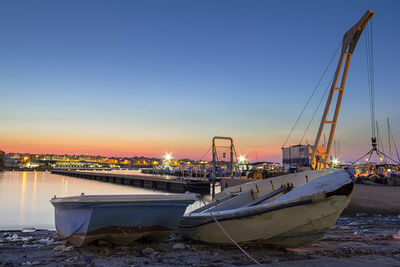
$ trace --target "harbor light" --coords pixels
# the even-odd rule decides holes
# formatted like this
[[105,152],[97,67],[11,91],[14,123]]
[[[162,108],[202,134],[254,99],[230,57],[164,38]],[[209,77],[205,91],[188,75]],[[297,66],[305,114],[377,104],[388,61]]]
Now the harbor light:
[[164,158],[166,161],[170,161],[172,159],[172,155],[168,153],[166,153],[164,157]]
[[246,159],[244,155],[241,155],[239,158],[239,163],[244,163]]
[[333,159],[332,162],[333,165],[335,165],[339,164],[339,160],[337,159]]
[[368,158],[366,158],[365,161],[368,162]]

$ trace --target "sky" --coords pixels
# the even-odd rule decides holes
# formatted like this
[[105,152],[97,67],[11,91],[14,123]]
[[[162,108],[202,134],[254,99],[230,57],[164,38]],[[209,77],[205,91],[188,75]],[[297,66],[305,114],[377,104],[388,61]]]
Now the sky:
[[[228,136],[233,138],[237,153],[245,156],[251,161],[281,161],[281,147],[346,31],[352,27],[369,8],[374,10],[373,26],[376,118],[379,123],[383,144],[387,147],[386,117],[390,118],[392,130],[398,146],[400,146],[400,79],[398,63],[400,59],[400,20],[398,14],[400,1],[240,1],[97,1],[0,1],[0,149],[9,152],[104,155],[109,156],[149,156],[160,157],[167,152],[178,158],[207,159],[213,136]],[[340,156],[345,160],[354,160],[369,150],[371,134],[365,40],[362,36],[353,54],[335,135],[340,144]],[[298,143],[337,65],[336,58],[287,144],[292,145]],[[314,143],[325,99],[302,142]]]

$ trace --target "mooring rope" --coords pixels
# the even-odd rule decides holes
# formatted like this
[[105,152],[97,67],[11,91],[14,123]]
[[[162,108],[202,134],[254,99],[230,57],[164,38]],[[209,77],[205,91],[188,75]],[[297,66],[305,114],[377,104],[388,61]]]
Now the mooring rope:
[[[221,230],[236,246],[250,259],[255,263],[260,266],[264,266],[263,265],[246,252],[226,231],[218,221],[216,217],[213,214],[209,208],[207,206],[207,210],[210,214],[218,226]],[[206,204],[202,198],[201,200],[206,207]]]

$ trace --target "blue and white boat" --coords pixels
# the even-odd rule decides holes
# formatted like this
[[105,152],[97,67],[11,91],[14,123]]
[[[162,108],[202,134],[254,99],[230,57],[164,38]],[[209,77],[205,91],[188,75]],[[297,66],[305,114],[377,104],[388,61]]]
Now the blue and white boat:
[[75,246],[81,246],[97,240],[104,240],[111,243],[119,245],[127,245],[140,238],[147,238],[155,240],[161,240],[166,238],[175,230],[185,211],[188,205],[192,204],[198,198],[196,194],[175,194],[133,195],[87,195],[81,194],[81,196],[53,198],[50,201],[55,208],[55,223],[57,232],[60,237],[65,238]]

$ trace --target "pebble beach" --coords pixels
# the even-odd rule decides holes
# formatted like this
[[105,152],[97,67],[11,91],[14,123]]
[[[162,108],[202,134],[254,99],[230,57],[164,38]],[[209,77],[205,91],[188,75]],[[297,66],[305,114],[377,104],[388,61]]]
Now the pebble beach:
[[[55,231],[35,229],[25,229],[21,231],[0,231],[0,266],[134,266],[258,266],[252,260],[247,257],[235,246],[220,246],[205,244],[184,239],[174,234],[167,240],[158,243],[145,241],[134,242],[131,246],[114,246],[108,243],[102,242],[79,248],[74,247],[58,237]],[[354,217],[341,217],[331,231],[318,242],[306,247],[291,249],[274,248],[263,245],[242,244],[243,249],[264,266],[290,266],[294,265],[315,266],[400,266],[400,216],[386,216],[358,214]]]

